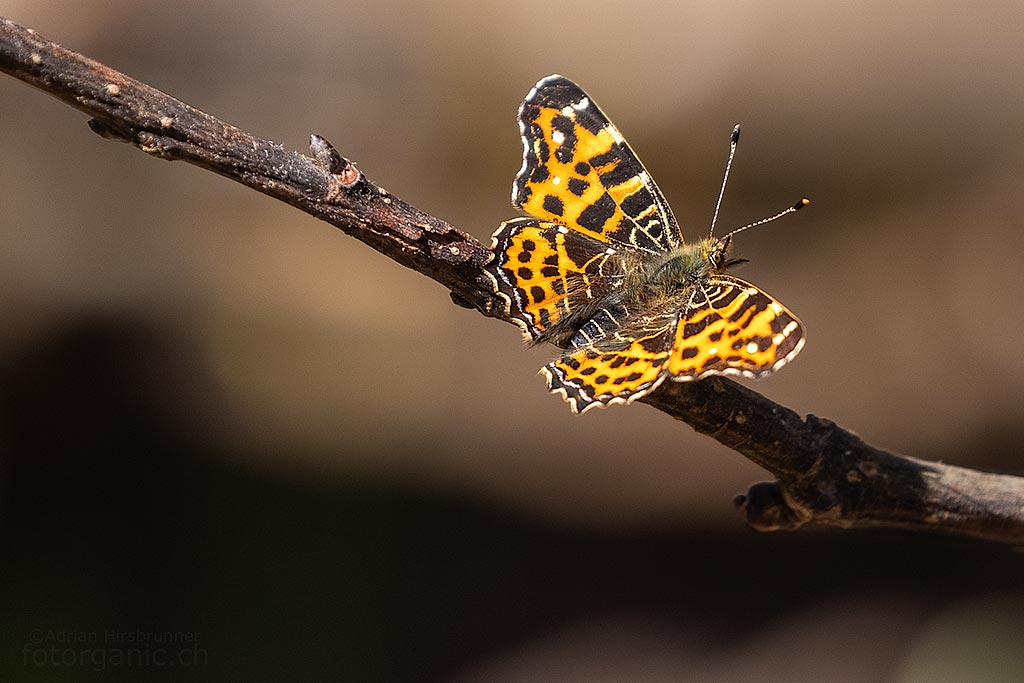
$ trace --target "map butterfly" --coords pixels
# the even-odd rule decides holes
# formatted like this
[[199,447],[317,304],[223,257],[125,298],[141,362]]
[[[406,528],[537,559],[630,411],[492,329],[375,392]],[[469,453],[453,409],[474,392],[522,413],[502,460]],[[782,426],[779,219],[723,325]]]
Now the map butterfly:
[[[786,308],[756,286],[726,274],[729,267],[743,261],[729,258],[731,234],[721,238],[710,236],[688,245],[662,194],[620,133],[578,84],[555,74],[539,81],[520,106],[518,117],[524,151],[523,165],[513,183],[512,202],[531,216],[505,221],[493,235],[492,256],[485,268],[511,319],[519,325],[529,343],[551,342],[565,351],[542,369],[551,391],[560,393],[579,414],[595,406],[631,402],[656,389],[664,380],[689,381],[712,375],[765,376],[790,361],[804,347],[804,327]],[[806,198],[783,214],[808,203]]]

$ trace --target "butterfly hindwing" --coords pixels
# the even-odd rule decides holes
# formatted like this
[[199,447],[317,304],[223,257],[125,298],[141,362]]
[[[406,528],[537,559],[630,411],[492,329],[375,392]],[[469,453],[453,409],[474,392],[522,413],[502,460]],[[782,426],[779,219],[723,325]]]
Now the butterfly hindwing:
[[574,412],[581,413],[594,406],[631,402],[657,387],[665,378],[665,366],[670,360],[677,327],[678,310],[672,301],[659,310],[637,317],[623,306],[601,309],[579,331],[573,341],[573,348],[542,369],[551,391],[562,393]]
[[524,151],[523,165],[513,184],[513,203],[532,215],[560,224],[598,240],[650,252],[664,252],[682,244],[680,231],[662,194],[620,133],[583,90],[573,82],[560,76],[550,76],[541,80],[528,95],[519,110],[519,121]]
[[570,231],[563,226],[530,218],[522,218],[505,222],[494,234],[492,248],[493,258],[485,267],[500,295],[508,302],[509,315],[523,330],[528,341],[550,340],[561,346],[566,344],[558,338],[569,316],[585,312],[590,302],[609,294],[622,285],[623,273],[617,249],[581,234]]

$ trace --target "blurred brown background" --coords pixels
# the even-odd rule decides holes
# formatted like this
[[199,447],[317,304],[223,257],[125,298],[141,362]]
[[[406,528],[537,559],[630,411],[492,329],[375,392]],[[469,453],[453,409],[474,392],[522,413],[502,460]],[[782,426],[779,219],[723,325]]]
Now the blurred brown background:
[[[1024,559],[1017,553],[979,544],[895,534],[816,531],[762,537],[744,528],[730,498],[767,475],[732,452],[642,404],[573,416],[535,374],[553,350],[522,348],[517,330],[455,307],[441,288],[293,209],[194,167],[157,161],[89,133],[85,116],[9,77],[0,78],[0,487],[3,499],[3,680],[715,680],[854,681],[1019,680],[1024,674]],[[635,3],[309,2],[109,2],[92,6],[7,0],[0,14],[252,132],[304,151],[311,131],[324,135],[378,184],[484,240],[513,211],[507,195],[521,158],[514,111],[535,80],[554,71],[576,79],[613,118],[658,181],[689,237],[704,233],[713,209],[731,126],[742,122],[744,135],[719,223],[725,228],[761,218],[807,194],[814,203],[797,217],[741,235],[735,253],[752,261],[738,273],[772,292],[806,322],[809,342],[799,359],[756,389],[794,409],[831,418],[878,446],[929,459],[1023,474],[1024,183],[1024,12],[1019,3]],[[195,667],[62,665],[35,661],[34,628],[54,639],[61,633],[105,631],[194,632],[209,661]]]

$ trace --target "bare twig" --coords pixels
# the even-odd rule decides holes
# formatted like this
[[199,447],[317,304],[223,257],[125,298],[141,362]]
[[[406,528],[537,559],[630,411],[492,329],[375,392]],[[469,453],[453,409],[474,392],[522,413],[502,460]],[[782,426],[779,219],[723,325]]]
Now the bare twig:
[[[443,284],[457,304],[476,309],[485,315],[509,321],[482,268],[490,253],[477,240],[377,187],[320,136],[311,138],[311,158],[240,130],[102,64],[61,47],[5,19],[0,22],[0,69],[91,115],[90,127],[101,135],[131,143],[156,157],[187,161],[237,181],[290,204],[337,227],[393,259]],[[770,471],[778,481],[755,485],[735,502],[751,526],[761,530],[795,529],[811,522],[848,528],[877,527],[933,530],[1013,544],[1024,544],[1024,478],[992,474],[882,452],[827,420],[800,415],[731,380],[717,377],[689,383],[666,382],[643,401],[707,434]]]

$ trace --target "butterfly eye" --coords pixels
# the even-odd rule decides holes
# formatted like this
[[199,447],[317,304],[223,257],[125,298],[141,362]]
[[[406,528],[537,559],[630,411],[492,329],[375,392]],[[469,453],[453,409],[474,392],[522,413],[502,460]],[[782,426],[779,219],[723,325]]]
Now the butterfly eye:
[[711,266],[715,269],[719,269],[722,264],[724,255],[724,251],[717,249],[708,252],[708,260]]

